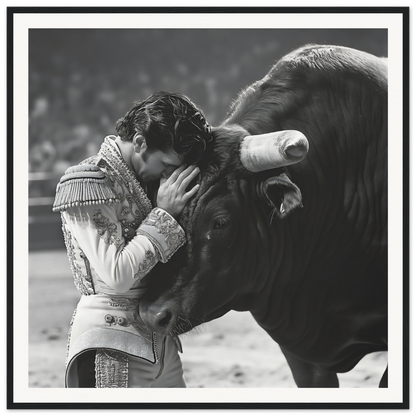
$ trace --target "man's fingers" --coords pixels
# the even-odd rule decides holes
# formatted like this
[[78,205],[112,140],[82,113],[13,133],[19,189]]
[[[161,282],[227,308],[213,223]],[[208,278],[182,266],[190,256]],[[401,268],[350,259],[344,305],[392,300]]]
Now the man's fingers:
[[196,184],[193,188],[184,194],[183,198],[184,202],[187,202],[192,196],[196,194],[200,186],[199,184]]
[[188,169],[185,164],[183,164],[174,171],[173,172],[167,179],[170,183],[174,183],[178,178],[180,175],[185,169],[185,168]]
[[185,192],[187,188],[191,183],[193,181],[198,177],[200,171],[199,168],[195,168],[186,178],[185,177],[181,184],[180,189],[183,192]]
[[179,175],[176,182],[177,182],[178,187],[181,187],[184,191],[186,188],[199,173],[200,169],[196,166],[189,166],[188,168]]

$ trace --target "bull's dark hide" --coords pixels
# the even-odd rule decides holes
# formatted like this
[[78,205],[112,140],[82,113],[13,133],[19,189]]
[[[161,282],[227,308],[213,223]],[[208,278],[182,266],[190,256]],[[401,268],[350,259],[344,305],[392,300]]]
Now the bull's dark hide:
[[[279,60],[264,78],[243,90],[232,106],[226,121],[212,131],[216,139],[215,154],[202,175],[200,191],[184,211],[180,221],[187,233],[188,243],[168,264],[157,267],[149,280],[149,293],[139,309],[144,320],[154,331],[183,333],[204,322],[220,317],[231,309],[250,311],[258,323],[279,344],[289,363],[298,386],[317,387],[339,386],[336,373],[349,371],[369,352],[387,350],[387,62],[369,54],[343,47],[314,45],[301,48]],[[243,137],[281,130],[299,130],[309,139],[309,153],[301,163],[253,174],[244,168],[238,155]]]

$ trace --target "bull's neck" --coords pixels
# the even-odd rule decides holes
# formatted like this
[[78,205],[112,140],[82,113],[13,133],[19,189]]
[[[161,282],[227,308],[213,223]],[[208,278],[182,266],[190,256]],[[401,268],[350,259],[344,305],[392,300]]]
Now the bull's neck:
[[303,246],[301,235],[298,231],[301,226],[295,212],[292,219],[279,220],[275,217],[271,223],[265,220],[258,230],[261,239],[260,252],[257,258],[258,263],[255,268],[256,272],[252,289],[252,297],[250,307],[251,312],[260,325],[266,328],[271,326],[268,321],[273,321],[273,325],[278,325],[280,320],[276,321],[276,316],[285,317],[286,302],[293,293],[297,281],[302,280],[308,259],[308,255]]

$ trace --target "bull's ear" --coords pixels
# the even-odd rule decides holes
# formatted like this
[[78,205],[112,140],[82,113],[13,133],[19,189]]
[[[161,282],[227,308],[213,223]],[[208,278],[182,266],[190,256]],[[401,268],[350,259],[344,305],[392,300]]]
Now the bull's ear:
[[287,175],[284,173],[278,176],[271,177],[263,181],[260,186],[260,193],[275,209],[276,214],[280,218],[284,218],[297,207],[302,207],[302,196],[299,188],[291,181]]

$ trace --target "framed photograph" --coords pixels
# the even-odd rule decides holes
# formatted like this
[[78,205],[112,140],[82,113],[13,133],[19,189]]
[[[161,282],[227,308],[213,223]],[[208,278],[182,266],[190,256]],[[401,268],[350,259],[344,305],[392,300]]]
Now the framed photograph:
[[[73,7],[8,7],[7,12],[7,264],[7,409],[409,409],[409,7],[322,8],[244,7],[215,8]],[[187,389],[156,384],[143,395],[122,388],[114,393],[102,388],[69,388],[66,367],[72,318],[81,296],[97,294],[96,288],[81,288],[62,234],[61,214],[76,198],[71,190],[68,205],[57,206],[56,191],[75,171],[70,168],[98,153],[106,135],[117,136],[116,123],[136,103],[158,91],[183,93],[204,112],[206,130],[214,142],[213,156],[200,171],[198,201],[177,220],[187,238],[181,269],[169,260],[163,269],[171,276],[161,297],[141,302],[136,314],[153,332],[180,340],[183,351],[180,355]],[[271,145],[264,150],[249,150],[266,136],[279,141],[278,166]],[[158,298],[171,306],[149,316]],[[238,147],[225,147],[238,137]],[[153,320],[162,313],[166,323]],[[148,290],[154,294],[150,273]],[[111,363],[115,375],[119,368]]]

